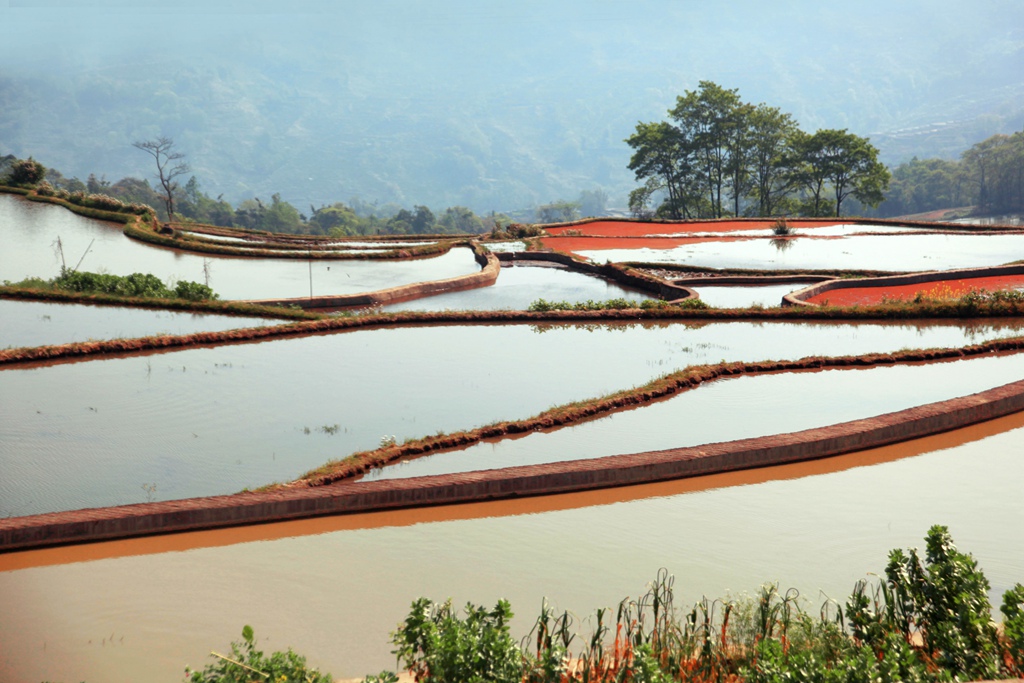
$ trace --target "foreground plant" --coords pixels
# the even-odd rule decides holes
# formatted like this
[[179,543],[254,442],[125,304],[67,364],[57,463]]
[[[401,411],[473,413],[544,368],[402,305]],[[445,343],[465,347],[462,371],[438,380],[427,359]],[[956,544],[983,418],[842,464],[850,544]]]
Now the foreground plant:
[[[1018,583],[1003,595],[1003,633],[999,634],[991,619],[987,580],[971,556],[957,550],[946,527],[934,526],[928,531],[923,561],[916,549],[891,551],[884,579],[871,590],[868,582],[858,581],[844,608],[828,599],[815,616],[804,610],[797,590],[780,593],[776,584],[766,584],[755,597],[709,601],[706,597],[685,612],[674,607],[673,577],[663,569],[640,598],[622,600],[614,614],[602,607],[590,621],[595,626],[587,637],[574,632],[575,617],[568,612],[557,613],[545,601],[531,631],[518,644],[510,635],[511,605],[500,599],[492,610],[469,603],[460,613],[449,600],[439,604],[422,597],[413,603],[409,615],[390,636],[397,660],[419,683],[668,683],[675,680],[702,683],[778,683],[804,681],[819,683],[923,683],[1017,677],[1024,673],[1024,585]],[[245,626],[242,643],[232,643],[230,655],[214,654],[218,661],[201,672],[185,669],[190,683],[239,683],[246,681],[330,683],[331,678],[307,667],[304,658],[289,650],[266,657],[256,647],[251,628]],[[396,673],[386,671],[365,679],[364,683],[398,683]]]
[[786,681],[812,681],[826,683],[872,683],[976,680],[1019,675],[1024,661],[1024,586],[1018,584],[1003,597],[1004,633],[998,636],[987,595],[989,584],[971,556],[957,551],[946,527],[933,526],[926,537],[927,550],[923,562],[916,550],[892,550],[884,581],[869,595],[867,582],[858,582],[844,609],[828,600],[816,617],[803,610],[796,590],[781,594],[776,584],[765,585],[753,599],[701,601],[686,613],[673,607],[673,579],[663,570],[641,598],[620,602],[614,625],[606,624],[607,609],[597,610],[589,638],[572,632],[574,617],[567,612],[557,616],[545,602],[535,624],[514,658],[507,623],[512,613],[504,600],[492,612],[467,604],[465,621],[452,611],[450,601],[437,606],[422,598],[392,637],[399,660],[418,681],[522,681],[526,683],[656,682],[669,681],[780,683]]
[[257,648],[252,627],[247,624],[242,631],[243,642],[232,642],[229,656],[211,651],[211,656],[218,660],[201,671],[196,671],[186,667],[185,671],[187,682],[192,683],[250,683],[254,681],[266,681],[276,683],[332,683],[332,677],[328,674],[322,674],[316,669],[307,666],[305,657],[297,654],[289,648],[286,652],[275,652],[268,657]]

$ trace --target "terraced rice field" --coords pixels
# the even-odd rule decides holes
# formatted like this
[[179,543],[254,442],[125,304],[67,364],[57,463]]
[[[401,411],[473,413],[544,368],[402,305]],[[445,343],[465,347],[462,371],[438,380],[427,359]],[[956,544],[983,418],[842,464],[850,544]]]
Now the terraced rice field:
[[[841,600],[853,582],[884,563],[888,548],[914,546],[932,523],[945,524],[986,570],[994,597],[1022,578],[1024,536],[1006,532],[1023,519],[1024,416],[1017,414],[925,438],[810,462],[645,485],[453,506],[415,508],[0,553],[0,678],[6,681],[75,680],[179,681],[184,664],[203,665],[208,655],[252,623],[267,650],[292,646],[338,678],[354,677],[394,666],[387,637],[417,596],[491,604],[501,596],[531,614],[545,596],[580,615],[639,591],[664,566],[676,575],[679,600],[755,592],[764,580],[797,587],[815,604],[823,594]],[[698,365],[821,356],[878,354],[1020,337],[1022,318],[879,321],[767,321],[740,310],[728,320],[533,320],[506,325],[484,317],[455,325],[391,324],[386,327],[141,354],[87,356],[68,362],[0,365],[0,517],[220,494],[292,479],[325,462],[390,443],[515,419],[640,385],[664,374]],[[794,431],[910,408],[1024,379],[1024,353],[1010,353],[944,362],[752,376],[716,381],[667,398],[563,428],[529,433],[397,463],[365,477],[364,482],[599,457]],[[605,221],[571,227],[585,236],[545,238],[595,260],[667,262],[716,267],[917,270],[998,264],[1021,258],[1022,235],[925,233],[917,226],[876,228],[822,221],[785,249],[760,234],[771,224],[700,226],[701,237],[678,237],[680,226]],[[203,257],[129,241],[112,226],[0,194],[0,281],[56,274],[55,236],[89,268],[201,279]],[[134,335],[277,323],[263,319],[173,317],[166,312],[0,301],[6,329],[0,346],[79,341],[83,335]],[[653,298],[588,273],[517,265],[503,270],[494,286],[419,300],[396,308],[415,310],[525,308],[535,299]],[[406,262],[312,263],[314,284],[328,293],[364,291],[478,271],[468,248],[445,256]],[[311,264],[213,257],[213,288],[232,298],[303,295]],[[702,288],[713,307],[745,306],[749,297],[715,299],[712,277]]]

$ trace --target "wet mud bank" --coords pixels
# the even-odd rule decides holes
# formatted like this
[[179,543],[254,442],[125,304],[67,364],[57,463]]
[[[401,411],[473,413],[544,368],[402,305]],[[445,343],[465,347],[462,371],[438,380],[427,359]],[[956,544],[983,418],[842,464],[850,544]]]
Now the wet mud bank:
[[[879,416],[799,432],[691,447],[485,471],[413,478],[312,486],[302,484],[260,492],[44,514],[0,520],[0,552],[67,544],[254,524],[338,514],[490,501],[627,486],[814,460],[924,437],[1015,413],[1024,410],[1024,380],[975,394]],[[804,362],[754,365],[732,364],[722,367],[737,373],[759,365],[782,370]],[[863,365],[904,355],[834,359],[848,364]],[[925,360],[945,354],[941,352],[915,354]],[[823,366],[830,359],[808,359]],[[1020,349],[1024,340],[1013,340]],[[950,355],[964,350],[945,350]]]

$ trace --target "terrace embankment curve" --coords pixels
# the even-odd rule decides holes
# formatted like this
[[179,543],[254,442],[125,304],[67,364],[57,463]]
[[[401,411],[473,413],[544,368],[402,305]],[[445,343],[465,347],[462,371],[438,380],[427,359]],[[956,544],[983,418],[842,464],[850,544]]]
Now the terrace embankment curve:
[[866,419],[792,433],[691,447],[504,469],[404,479],[341,483],[325,486],[287,488],[269,491],[53,513],[0,520],[0,552],[57,545],[262,523],[326,515],[367,512],[401,508],[464,503],[573,492],[648,483],[818,459],[914,439],[1000,417],[1024,410],[1024,380],[979,393]]
[[447,279],[415,283],[382,290],[344,295],[325,295],[313,297],[249,300],[242,302],[249,305],[283,307],[293,306],[305,309],[358,307],[371,307],[412,300],[446,293],[491,286],[496,282],[500,271],[500,262],[494,254],[474,247],[475,260],[482,266],[481,271]]
[[527,251],[525,252],[498,252],[497,257],[502,262],[536,262],[553,263],[565,266],[575,271],[608,279],[616,283],[651,293],[666,301],[681,301],[698,298],[696,293],[691,289],[665,281],[624,265],[609,263],[601,265],[578,259],[563,253],[547,251]]
[[884,294],[884,290],[911,285],[948,281],[955,282],[976,280],[1024,275],[1024,263],[1003,266],[924,272],[891,276],[862,278],[858,279],[833,279],[806,287],[783,297],[783,306],[816,306],[824,304],[808,301],[826,292],[847,289],[877,289]]

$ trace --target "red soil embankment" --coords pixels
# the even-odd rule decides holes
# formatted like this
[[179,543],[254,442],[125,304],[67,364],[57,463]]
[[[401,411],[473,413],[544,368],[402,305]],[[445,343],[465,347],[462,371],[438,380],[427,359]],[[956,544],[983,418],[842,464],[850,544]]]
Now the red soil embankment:
[[[706,233],[758,230],[771,228],[777,219],[752,219],[750,220],[719,220],[676,222],[643,222],[598,220],[554,227],[545,227],[545,231],[552,235],[563,235],[567,230],[577,231],[588,236],[627,237],[642,237],[650,235]],[[800,228],[826,227],[850,222],[850,220],[806,220],[786,219],[791,227]]]
[[854,287],[838,288],[824,291],[804,300],[808,303],[822,305],[843,306],[880,304],[885,300],[912,300],[918,295],[935,299],[956,299],[969,292],[982,290],[993,291],[1024,288],[1024,274],[972,278],[942,279],[925,282],[879,287]]

